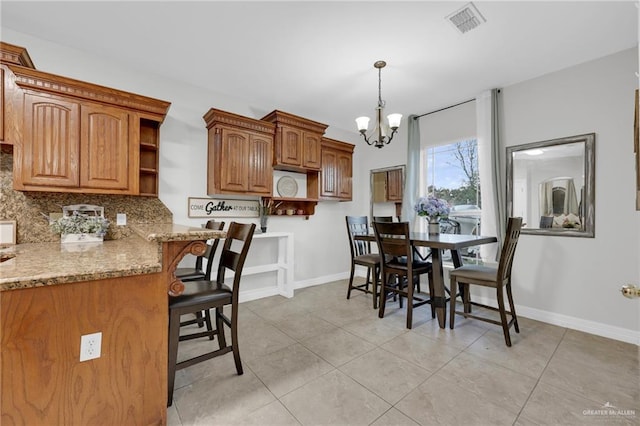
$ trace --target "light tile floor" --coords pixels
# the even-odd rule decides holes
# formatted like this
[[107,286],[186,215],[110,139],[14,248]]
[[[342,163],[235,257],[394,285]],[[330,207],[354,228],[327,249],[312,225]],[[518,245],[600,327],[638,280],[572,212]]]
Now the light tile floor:
[[[640,374],[638,346],[546,324],[520,317],[520,335],[511,330],[513,347],[506,347],[500,327],[457,316],[455,330],[439,328],[436,320],[431,319],[429,305],[414,310],[413,330],[405,329],[405,310],[389,303],[384,319],[379,319],[369,296],[357,291],[346,301],[346,280],[296,291],[294,299],[276,296],[241,304],[239,320],[240,349],[245,374],[237,376],[231,353],[177,372],[173,405],[167,409],[169,426],[208,425],[517,425],[640,424]],[[184,358],[213,343],[205,339],[181,343],[179,357]]]

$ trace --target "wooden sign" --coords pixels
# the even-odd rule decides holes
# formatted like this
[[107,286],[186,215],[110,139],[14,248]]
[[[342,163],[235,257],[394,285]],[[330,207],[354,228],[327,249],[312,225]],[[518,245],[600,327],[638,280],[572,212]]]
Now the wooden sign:
[[260,203],[256,200],[245,200],[223,199],[188,197],[188,217],[193,218],[214,218],[227,217],[250,218],[256,218],[260,216]]

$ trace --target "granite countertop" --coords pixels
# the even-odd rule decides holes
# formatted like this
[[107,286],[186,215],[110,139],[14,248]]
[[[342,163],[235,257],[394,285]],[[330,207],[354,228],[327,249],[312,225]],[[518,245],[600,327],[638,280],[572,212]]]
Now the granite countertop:
[[162,268],[161,242],[202,240],[224,237],[225,232],[172,224],[131,225],[137,235],[122,239],[105,241],[101,243],[82,243],[62,244],[58,242],[20,244],[0,249],[0,257],[8,259],[0,262],[0,291],[119,277],[160,272]]
[[141,237],[149,241],[163,242],[178,241],[187,241],[208,239],[217,238],[224,238],[226,235],[226,231],[212,230],[200,227],[193,227],[168,223],[163,223],[159,224],[131,224],[130,228]]

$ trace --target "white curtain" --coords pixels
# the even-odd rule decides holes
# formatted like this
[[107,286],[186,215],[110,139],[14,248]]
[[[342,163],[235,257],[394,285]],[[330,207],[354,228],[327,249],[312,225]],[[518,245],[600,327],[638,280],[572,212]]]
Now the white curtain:
[[483,261],[490,262],[498,260],[506,224],[506,210],[504,194],[503,163],[501,159],[501,148],[499,136],[499,89],[493,89],[481,93],[476,99],[476,111],[479,171],[481,186],[481,235],[496,235],[499,244],[482,245],[480,251]]
[[405,184],[403,196],[402,213],[401,221],[409,221],[410,229],[417,230],[416,225],[416,215],[414,209],[416,202],[419,197],[420,165],[420,132],[419,119],[415,114],[408,117],[408,140],[406,169]]

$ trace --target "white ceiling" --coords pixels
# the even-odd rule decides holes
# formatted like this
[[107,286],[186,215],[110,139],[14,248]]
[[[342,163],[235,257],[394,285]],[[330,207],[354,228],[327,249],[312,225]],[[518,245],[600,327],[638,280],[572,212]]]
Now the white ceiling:
[[445,17],[469,2],[445,1],[375,2],[371,1],[337,2],[290,1],[286,2],[205,1],[79,2],[16,2],[1,0],[1,26],[122,62],[162,75],[246,100],[248,104],[267,109],[279,109],[348,130],[355,130],[354,117],[361,115],[372,116],[377,100],[377,70],[372,67],[376,60],[383,59],[389,64],[382,70],[382,95],[387,104],[386,113],[420,114],[472,98],[483,90],[509,85],[636,46],[638,42],[638,11],[633,1],[473,2],[486,19],[486,23],[462,35]]

